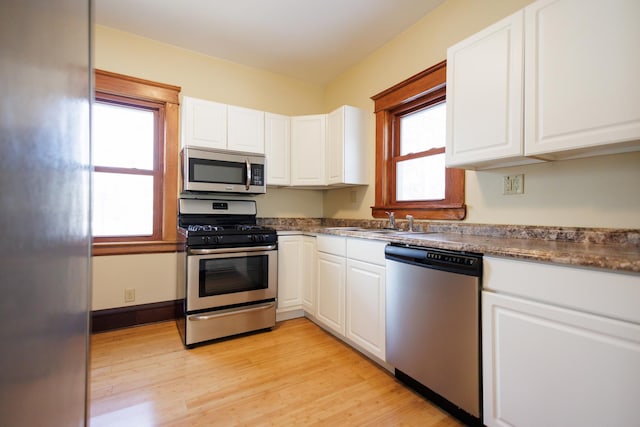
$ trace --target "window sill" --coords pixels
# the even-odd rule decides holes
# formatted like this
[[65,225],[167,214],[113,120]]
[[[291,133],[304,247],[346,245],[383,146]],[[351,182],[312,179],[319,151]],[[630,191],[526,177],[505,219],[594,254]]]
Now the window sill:
[[375,218],[387,218],[386,212],[394,212],[396,218],[401,219],[409,215],[413,215],[415,219],[446,220],[463,220],[466,216],[466,205],[455,207],[433,207],[429,208],[425,207],[387,206],[376,206],[372,207],[372,216]]
[[181,246],[181,242],[171,241],[149,241],[145,242],[110,242],[92,243],[92,256],[117,255],[133,254],[156,253],[160,253],[177,252]]

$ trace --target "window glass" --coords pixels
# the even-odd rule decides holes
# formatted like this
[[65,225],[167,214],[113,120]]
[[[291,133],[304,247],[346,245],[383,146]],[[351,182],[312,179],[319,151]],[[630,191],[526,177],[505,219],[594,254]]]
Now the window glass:
[[445,198],[445,158],[444,154],[439,154],[398,162],[396,169],[397,174],[396,181],[396,199],[400,201],[425,200],[440,200]]
[[93,180],[93,209],[92,213],[93,219],[92,225],[93,235],[97,237],[114,236],[149,236],[153,234],[153,176],[95,172]]
[[404,155],[426,151],[433,148],[444,147],[446,134],[446,105],[444,102],[425,109],[400,117],[400,155]]
[[151,111],[125,106],[95,102],[93,112],[93,161],[95,166],[100,166],[152,170],[154,158],[154,113]]

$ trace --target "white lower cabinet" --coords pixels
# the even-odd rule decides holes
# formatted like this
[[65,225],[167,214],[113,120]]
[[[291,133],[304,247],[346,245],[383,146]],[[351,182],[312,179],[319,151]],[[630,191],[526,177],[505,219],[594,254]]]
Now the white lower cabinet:
[[317,241],[317,308],[315,318],[319,324],[333,332],[348,343],[384,362],[385,358],[385,266],[384,249],[386,242],[372,240],[324,235],[319,235]]
[[339,334],[344,336],[345,332],[345,301],[346,261],[344,257],[322,252],[318,252],[317,261],[317,305],[316,318],[321,324]]
[[277,320],[283,320],[303,316],[305,311],[315,316],[315,285],[316,279],[315,275],[316,253],[314,236],[294,235],[280,235],[278,239],[278,285]]
[[[640,328],[637,311],[640,301],[640,276],[535,263],[485,257],[485,289],[482,293],[483,377],[484,424],[488,426],[638,426],[638,399],[640,395]],[[635,307],[635,311],[628,311],[627,307]]]
[[293,309],[300,308],[302,304],[302,294],[301,290],[302,274],[301,262],[302,260],[302,235],[295,235],[293,236],[278,236],[278,293],[277,310],[282,311],[286,309]]
[[382,360],[385,360],[385,267],[365,262],[348,259],[347,264],[346,293],[346,336],[371,353]]
[[302,243],[302,261],[299,267],[302,271],[302,306],[303,310],[313,316],[316,316],[316,296],[317,292],[316,285],[316,236],[303,236]]

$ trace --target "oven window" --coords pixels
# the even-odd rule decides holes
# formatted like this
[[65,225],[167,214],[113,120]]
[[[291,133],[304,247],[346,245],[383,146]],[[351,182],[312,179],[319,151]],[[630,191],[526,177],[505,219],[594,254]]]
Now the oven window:
[[230,258],[221,258],[200,260],[199,283],[199,297],[205,297],[247,291],[266,289],[268,286],[268,255],[253,256]]

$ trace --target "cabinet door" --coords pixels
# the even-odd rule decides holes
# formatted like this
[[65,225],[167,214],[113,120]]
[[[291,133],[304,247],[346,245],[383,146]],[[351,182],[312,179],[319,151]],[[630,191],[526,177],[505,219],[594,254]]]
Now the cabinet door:
[[342,184],[351,185],[368,184],[367,127],[367,115],[365,111],[351,106],[342,106],[327,115],[326,179],[328,185],[338,185]]
[[317,307],[316,318],[318,322],[342,336],[345,336],[345,281],[346,263],[345,258],[321,252],[318,252],[317,259]]
[[302,236],[279,236],[278,241],[278,294],[277,309],[285,309],[298,308],[302,305],[301,289],[303,265],[302,262]]
[[345,119],[344,106],[327,115],[327,132],[326,155],[326,175],[328,184],[332,184],[344,182],[345,159],[344,156],[344,135]]
[[292,159],[291,164],[291,184],[301,186],[321,186],[326,185],[325,170],[325,151],[326,115],[311,115],[307,116],[299,116],[291,118]]
[[384,361],[385,355],[385,267],[349,259],[347,263],[346,292],[346,336],[372,354]]
[[187,145],[207,148],[222,149],[226,149],[227,145],[227,105],[209,101],[187,97],[183,97],[182,104],[182,133],[181,144],[183,147]]
[[572,426],[637,425],[637,398],[640,393],[640,325],[621,321],[484,291],[482,320],[483,350],[484,423],[488,426]]
[[290,117],[271,113],[265,113],[265,146],[267,166],[267,185],[281,186],[286,186],[290,185],[291,144],[290,131]]
[[585,1],[579,0],[541,0],[525,8],[525,142],[526,155],[546,155],[550,159],[568,157],[556,153],[564,150],[578,158],[583,148],[596,147],[600,151],[593,154],[604,154],[606,145],[621,144],[615,153],[633,149],[631,141],[640,139],[640,53],[640,27],[637,22],[640,15],[640,3],[636,0]]
[[302,272],[302,305],[304,310],[313,316],[317,315],[316,314],[316,238],[311,236],[303,236],[302,245],[302,260],[301,264]]
[[227,147],[229,150],[264,154],[265,150],[264,145],[265,131],[264,112],[256,110],[234,106],[228,106],[228,136]]
[[465,40],[449,48],[447,54],[447,132],[446,163],[448,167],[486,165],[507,161],[516,163],[528,161],[523,158],[522,112],[523,106],[522,94],[523,76],[523,12],[519,11]]

